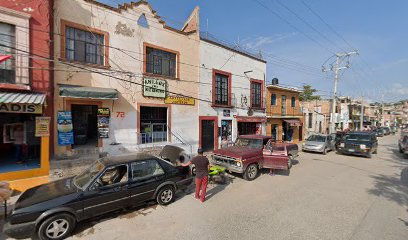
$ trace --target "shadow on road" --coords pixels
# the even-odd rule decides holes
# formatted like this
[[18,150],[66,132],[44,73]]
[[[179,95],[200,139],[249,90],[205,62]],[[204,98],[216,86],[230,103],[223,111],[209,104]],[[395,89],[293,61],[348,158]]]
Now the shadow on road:
[[385,198],[391,201],[393,201],[402,206],[408,206],[408,187],[403,185],[401,181],[400,176],[388,176],[380,174],[381,175],[374,175],[370,176],[374,179],[374,187],[368,190],[368,193],[377,196]]

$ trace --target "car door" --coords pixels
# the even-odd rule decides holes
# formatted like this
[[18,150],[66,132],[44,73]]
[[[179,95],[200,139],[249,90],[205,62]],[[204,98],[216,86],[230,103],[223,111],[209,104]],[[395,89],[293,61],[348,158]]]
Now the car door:
[[284,146],[276,146],[272,145],[271,148],[265,148],[263,152],[263,156],[264,160],[263,161],[263,168],[279,169],[283,169],[287,170],[288,168],[288,161],[289,159],[287,155],[286,147]]
[[129,172],[127,164],[122,164],[120,165],[107,167],[95,180],[90,186],[84,193],[83,198],[84,216],[87,218],[95,216],[118,209],[126,207],[129,205],[129,195],[128,188]]
[[131,163],[131,177],[129,186],[130,200],[132,205],[137,205],[145,202],[154,198],[154,194],[159,185],[165,181],[166,177],[165,171],[157,161],[156,159],[150,159],[148,160],[141,160]]

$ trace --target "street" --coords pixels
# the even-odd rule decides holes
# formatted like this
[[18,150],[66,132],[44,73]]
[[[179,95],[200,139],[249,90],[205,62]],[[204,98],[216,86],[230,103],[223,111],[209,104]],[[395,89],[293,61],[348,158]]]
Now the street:
[[380,145],[378,153],[371,159],[361,157],[345,156],[331,152],[327,155],[308,153],[301,153],[289,176],[283,171],[277,171],[276,176],[269,176],[265,171],[254,181],[248,182],[237,176],[232,176],[228,185],[210,185],[207,201],[203,204],[193,198],[191,194],[180,193],[177,200],[169,206],[164,207],[153,204],[140,208],[115,213],[79,224],[72,239],[408,239],[408,188],[402,185],[400,181],[401,170],[408,166],[408,160],[398,153],[397,144],[397,136],[387,136],[379,139]]

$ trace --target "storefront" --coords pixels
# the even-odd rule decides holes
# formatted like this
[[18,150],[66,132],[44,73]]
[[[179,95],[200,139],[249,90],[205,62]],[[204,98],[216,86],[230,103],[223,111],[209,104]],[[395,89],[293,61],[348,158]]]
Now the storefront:
[[262,135],[263,133],[264,125],[266,121],[266,119],[262,117],[238,117],[240,116],[236,117],[237,124],[238,136],[241,135],[253,135],[251,134]]
[[267,125],[267,134],[273,138],[274,139],[280,141],[288,141],[292,142],[297,143],[303,139],[303,125],[300,119],[290,119],[272,118],[268,118]]
[[50,125],[50,118],[43,116],[45,99],[45,95],[40,93],[1,92],[0,93],[0,134],[1,138],[0,145],[0,180],[12,180],[47,175],[49,171],[49,147]]

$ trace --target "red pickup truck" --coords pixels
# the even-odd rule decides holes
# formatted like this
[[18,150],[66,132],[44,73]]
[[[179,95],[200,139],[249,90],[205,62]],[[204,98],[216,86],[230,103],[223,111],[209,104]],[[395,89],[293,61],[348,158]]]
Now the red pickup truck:
[[298,156],[298,148],[297,144],[289,143],[277,143],[268,136],[256,135],[240,135],[233,146],[216,150],[215,150],[213,154],[211,163],[214,165],[218,165],[224,167],[229,171],[243,174],[244,179],[250,181],[255,179],[258,175],[259,170],[262,168],[282,169],[289,170],[292,165],[292,160]]

